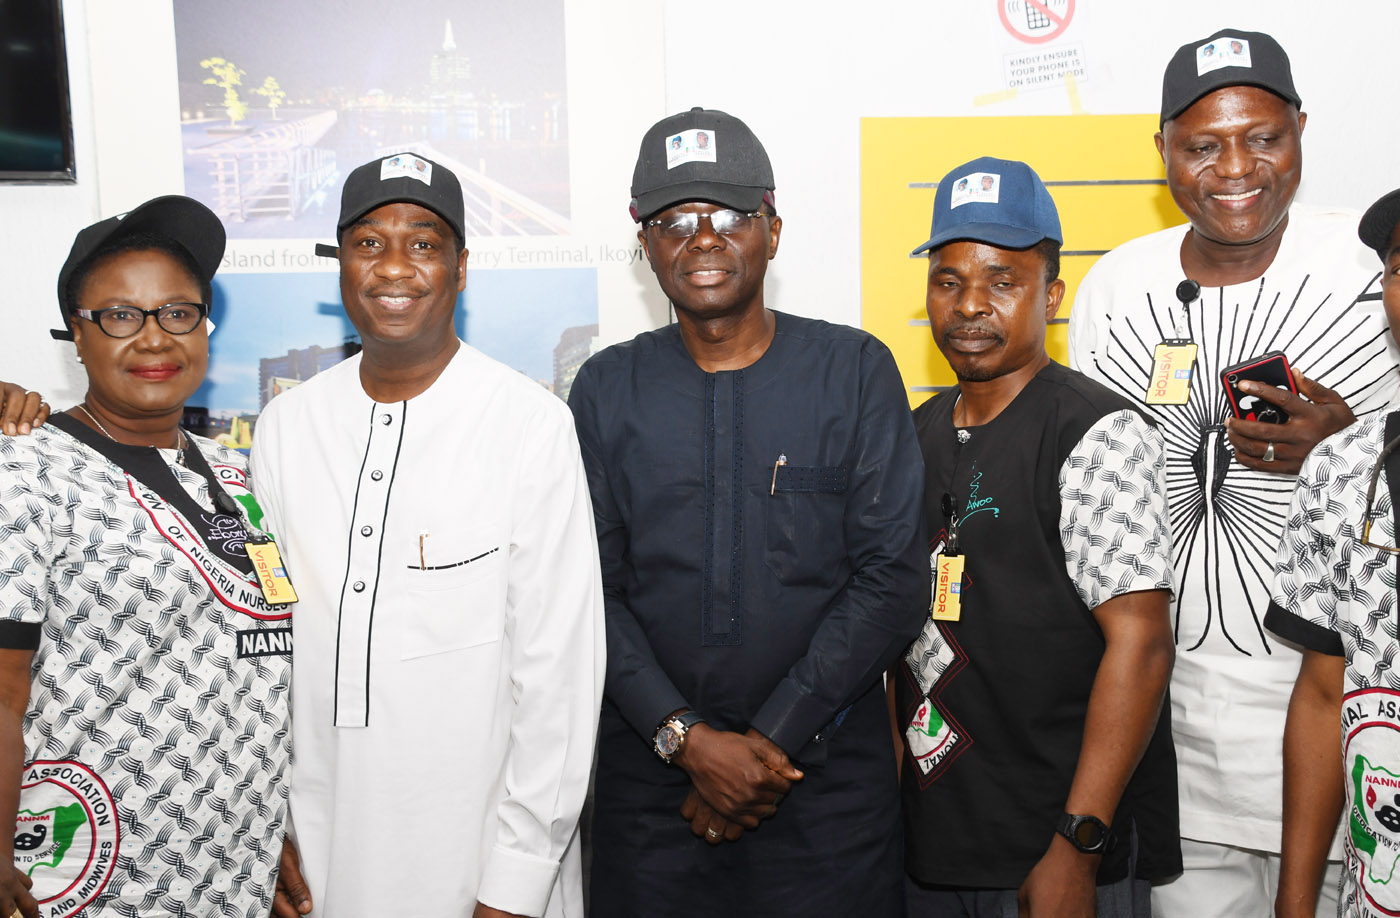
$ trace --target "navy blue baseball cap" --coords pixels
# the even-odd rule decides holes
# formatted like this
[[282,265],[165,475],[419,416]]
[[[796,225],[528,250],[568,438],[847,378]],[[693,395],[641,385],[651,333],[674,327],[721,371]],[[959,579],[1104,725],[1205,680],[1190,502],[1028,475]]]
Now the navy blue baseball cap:
[[935,195],[930,238],[910,254],[917,255],[954,241],[964,240],[980,242],[1006,249],[1026,249],[1048,238],[1062,244],[1063,240],[1057,209],[1047,189],[1035,171],[1023,162],[981,157],[951,170],[939,183]]

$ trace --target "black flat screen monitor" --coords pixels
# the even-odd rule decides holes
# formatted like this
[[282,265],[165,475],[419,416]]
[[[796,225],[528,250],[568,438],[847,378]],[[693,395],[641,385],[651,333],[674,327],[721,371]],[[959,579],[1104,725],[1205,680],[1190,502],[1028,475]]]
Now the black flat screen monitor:
[[71,112],[61,4],[60,0],[0,0],[0,182],[74,182],[75,174]]

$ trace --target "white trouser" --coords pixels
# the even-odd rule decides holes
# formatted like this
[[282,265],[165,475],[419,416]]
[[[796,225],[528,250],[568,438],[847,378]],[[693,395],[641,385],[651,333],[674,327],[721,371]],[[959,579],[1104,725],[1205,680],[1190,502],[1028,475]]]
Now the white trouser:
[[[1155,918],[1270,918],[1279,880],[1280,859],[1278,854],[1182,838],[1181,842],[1184,872],[1173,880],[1152,887],[1152,910]],[[1342,865],[1340,861],[1327,861],[1316,914],[1317,918],[1337,918],[1339,905],[1339,888]]]

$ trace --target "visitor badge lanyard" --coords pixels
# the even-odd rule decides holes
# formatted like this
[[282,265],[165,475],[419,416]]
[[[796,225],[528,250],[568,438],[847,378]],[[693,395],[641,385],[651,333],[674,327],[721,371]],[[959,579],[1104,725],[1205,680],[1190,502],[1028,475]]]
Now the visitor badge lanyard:
[[276,545],[265,532],[254,526],[237,502],[222,487],[200,450],[192,446],[185,453],[189,468],[204,478],[208,484],[211,499],[218,510],[239,520],[246,533],[244,548],[265,600],[270,605],[283,605],[296,602],[297,598]]
[[1153,364],[1143,402],[1150,405],[1182,405],[1188,403],[1198,347],[1190,338],[1190,304],[1200,298],[1200,287],[1195,281],[1187,280],[1177,285],[1176,295],[1181,304],[1186,323],[1185,335],[1177,326],[1174,313],[1168,309],[1173,329],[1173,337],[1164,339],[1154,349]]
[[[131,479],[162,498],[174,514],[183,518],[193,538],[244,577],[251,573],[257,577],[266,601],[277,606],[297,600],[273,546],[270,555],[263,546],[271,545],[271,539],[252,524],[240,505],[222,486],[203,454],[184,431],[180,432],[186,445],[181,454],[181,465],[204,479],[215,511],[212,515],[189,494],[155,447],[122,444],[93,430],[66,413],[50,417],[50,423],[103,456]],[[243,552],[236,548],[240,536],[243,541]],[[244,570],[244,554],[249,566]]]
[[[961,550],[959,529],[961,520],[957,507],[957,499],[950,489],[942,495],[941,509],[946,521],[946,536],[943,549],[937,556],[930,613],[933,620],[957,622],[961,618],[961,595],[965,563],[965,558]],[[950,486],[955,487],[961,460],[962,445],[968,436],[965,430],[957,430],[957,454]]]
[[255,540],[252,536],[244,544],[266,602],[271,605],[282,605],[296,602],[298,598],[292,585],[276,544],[264,535]]

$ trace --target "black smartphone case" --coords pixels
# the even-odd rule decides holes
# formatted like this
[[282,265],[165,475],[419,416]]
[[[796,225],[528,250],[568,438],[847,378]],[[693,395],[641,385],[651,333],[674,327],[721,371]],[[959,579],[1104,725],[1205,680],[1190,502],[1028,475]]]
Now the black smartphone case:
[[1270,386],[1285,388],[1296,395],[1296,388],[1287,358],[1282,351],[1273,351],[1230,366],[1221,371],[1221,380],[1232,412],[1237,419],[1282,424],[1289,420],[1287,412],[1263,400],[1243,392],[1238,387],[1238,382],[1244,380],[1254,380]]

